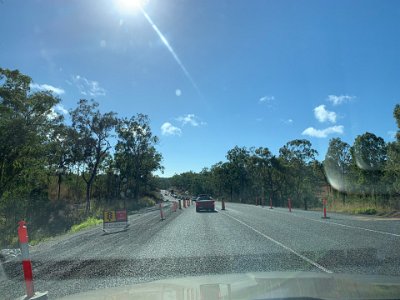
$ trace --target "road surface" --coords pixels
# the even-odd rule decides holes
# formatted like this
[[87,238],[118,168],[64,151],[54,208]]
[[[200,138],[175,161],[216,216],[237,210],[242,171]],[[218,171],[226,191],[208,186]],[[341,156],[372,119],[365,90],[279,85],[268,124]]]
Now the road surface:
[[[227,203],[225,211],[220,210],[221,206],[219,202],[215,213],[196,213],[194,205],[176,212],[167,209],[165,221],[161,221],[159,210],[130,216],[129,220],[131,224],[126,232],[104,235],[100,226],[77,233],[58,237],[31,248],[36,290],[49,291],[49,298],[53,299],[66,295],[99,288],[112,287],[166,278],[208,274],[221,274],[263,271],[305,271],[331,273],[389,275],[400,276],[400,221],[374,218],[331,214],[329,220],[321,219],[321,212],[307,212],[295,209],[290,213],[284,208],[271,209],[259,206]],[[20,262],[8,262],[3,267],[7,279],[2,278],[0,283],[1,299],[11,299],[24,295],[23,277]]]

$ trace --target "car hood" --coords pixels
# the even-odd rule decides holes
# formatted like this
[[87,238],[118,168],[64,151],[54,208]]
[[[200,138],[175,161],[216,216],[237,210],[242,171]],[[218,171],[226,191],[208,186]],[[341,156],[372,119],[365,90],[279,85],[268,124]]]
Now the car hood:
[[400,294],[400,277],[370,276],[298,272],[273,272],[271,273],[251,273],[175,278],[114,288],[103,289],[70,295],[61,299],[65,300],[90,299],[158,299],[182,300],[187,299],[206,300],[235,299],[268,299],[301,297],[323,299],[396,299]]

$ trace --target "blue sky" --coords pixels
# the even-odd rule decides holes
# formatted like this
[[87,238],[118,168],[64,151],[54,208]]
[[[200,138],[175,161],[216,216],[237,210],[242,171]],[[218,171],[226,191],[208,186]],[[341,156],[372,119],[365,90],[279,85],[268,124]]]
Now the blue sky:
[[3,0],[0,4],[0,24],[2,31],[0,42],[0,67],[17,69],[35,79],[33,89],[52,89],[62,100],[62,106],[55,108],[60,114],[74,107],[80,98],[94,98],[99,102],[103,111],[115,111],[121,116],[129,117],[137,113],[144,113],[150,116],[153,132],[161,138],[158,147],[164,158],[165,176],[189,170],[198,171],[224,159],[227,151],[235,146],[265,146],[277,154],[280,147],[292,139],[308,138],[323,158],[330,138],[338,136],[351,144],[358,134],[370,131],[390,141],[396,128],[392,114],[395,104],[400,102],[400,1],[278,1],[150,0],[142,6],[149,19],[139,10],[121,9],[118,0],[19,1]]

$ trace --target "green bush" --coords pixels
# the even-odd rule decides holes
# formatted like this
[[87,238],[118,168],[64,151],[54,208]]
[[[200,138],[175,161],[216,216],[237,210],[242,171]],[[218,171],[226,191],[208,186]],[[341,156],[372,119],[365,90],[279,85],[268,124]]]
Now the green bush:
[[357,214],[373,215],[377,214],[377,210],[374,208],[359,208],[361,209],[356,209],[354,213]]
[[83,222],[79,224],[73,225],[70,230],[70,232],[74,233],[80,231],[84,229],[89,228],[102,223],[102,220],[94,217],[89,217]]
[[141,198],[140,198],[139,202],[139,206],[142,207],[150,207],[155,205],[157,203],[151,198],[146,196]]
[[374,208],[367,208],[366,210],[365,208],[364,214],[370,215],[374,215],[377,214],[377,210]]
[[162,201],[163,197],[159,191],[152,191],[150,192],[146,192],[144,195],[144,197],[152,198],[156,202]]

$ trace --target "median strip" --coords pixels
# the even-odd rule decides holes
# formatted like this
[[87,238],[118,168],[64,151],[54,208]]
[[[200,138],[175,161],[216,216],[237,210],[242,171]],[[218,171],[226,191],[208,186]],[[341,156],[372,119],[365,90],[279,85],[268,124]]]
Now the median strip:
[[267,239],[288,251],[292,252],[294,254],[300,258],[311,264],[316,267],[325,272],[330,274],[334,273],[332,271],[327,269],[319,264],[315,262],[301,254],[287,246],[272,238],[263,233],[249,225],[238,219],[225,213],[222,213],[226,216],[238,222],[252,230]]

